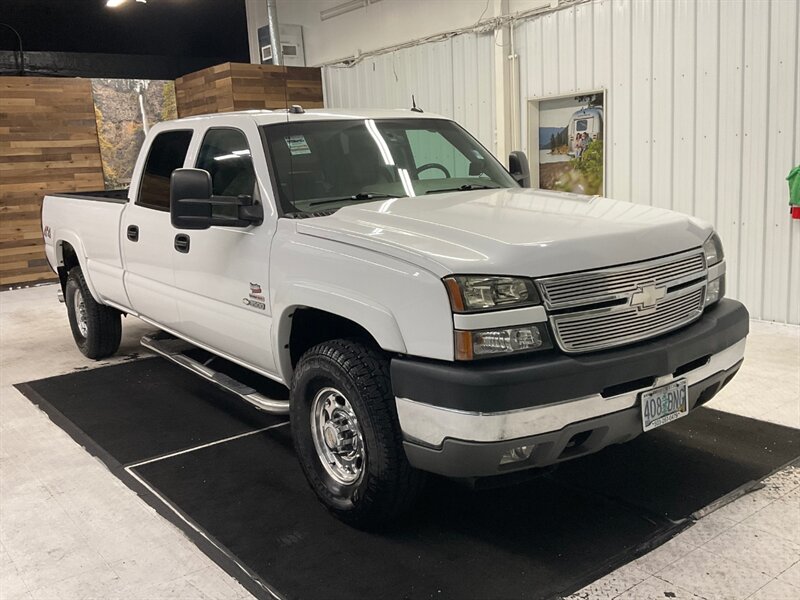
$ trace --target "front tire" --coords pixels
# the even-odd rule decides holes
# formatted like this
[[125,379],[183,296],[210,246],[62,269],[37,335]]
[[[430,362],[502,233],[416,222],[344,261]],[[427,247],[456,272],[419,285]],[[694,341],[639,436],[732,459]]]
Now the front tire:
[[121,315],[116,309],[100,304],[94,300],[89,290],[80,267],[76,266],[69,271],[65,287],[65,302],[73,337],[78,348],[85,356],[91,359],[102,359],[115,353],[119,347],[121,340]]
[[291,424],[294,443],[300,464],[311,487],[321,502],[339,519],[355,527],[372,528],[393,520],[410,508],[421,491],[425,475],[409,466],[402,444],[402,438],[391,389],[387,359],[377,350],[358,341],[334,340],[314,346],[302,356],[295,372],[291,393]]

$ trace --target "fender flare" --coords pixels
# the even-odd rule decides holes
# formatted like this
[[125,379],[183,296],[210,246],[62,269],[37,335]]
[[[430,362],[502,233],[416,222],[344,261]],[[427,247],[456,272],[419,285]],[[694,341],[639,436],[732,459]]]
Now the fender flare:
[[278,296],[273,303],[274,327],[276,333],[273,337],[274,351],[283,380],[289,382],[294,372],[288,347],[292,328],[292,314],[299,308],[312,308],[347,319],[358,325],[368,332],[382,349],[392,352],[406,353],[406,346],[401,332],[393,313],[387,308],[364,296],[350,290],[333,288],[309,282],[295,282],[287,286]]
[[88,288],[95,301],[102,304],[102,302],[93,284],[91,278],[87,265],[87,259],[85,250],[81,241],[77,234],[70,230],[58,230],[54,235],[54,242],[56,263],[56,267],[64,267],[63,247],[64,243],[68,243],[74,250]]

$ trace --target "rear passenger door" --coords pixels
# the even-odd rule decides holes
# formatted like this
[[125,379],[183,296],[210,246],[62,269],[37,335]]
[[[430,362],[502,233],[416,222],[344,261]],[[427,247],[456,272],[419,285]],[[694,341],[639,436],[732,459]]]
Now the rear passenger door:
[[[238,127],[214,127],[198,131],[198,145],[193,166],[208,171],[212,177],[214,195],[229,196],[250,195],[264,206],[265,217],[262,225],[243,228],[214,226],[206,230],[185,231],[173,230],[190,237],[189,248],[181,252],[173,252],[178,303],[181,319],[181,331],[191,338],[229,356],[271,373],[275,372],[270,332],[272,322],[269,294],[269,254],[276,221],[265,187],[260,183],[269,181],[263,147],[255,124],[249,121]],[[235,208],[226,206],[213,209],[217,215],[236,216]]]
[[127,206],[122,217],[120,236],[124,266],[124,283],[131,307],[141,316],[167,328],[174,329],[179,326],[179,315],[175,294],[175,284],[173,258],[173,248],[175,232],[170,223],[169,204],[169,187],[172,170],[184,166],[193,134],[193,130],[169,130],[157,134],[143,150],[147,155],[139,181],[139,187],[134,196],[135,202]]

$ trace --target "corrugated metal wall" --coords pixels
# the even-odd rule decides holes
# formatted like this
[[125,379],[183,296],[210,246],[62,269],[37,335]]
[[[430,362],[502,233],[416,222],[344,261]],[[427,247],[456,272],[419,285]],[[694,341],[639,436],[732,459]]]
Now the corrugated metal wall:
[[425,44],[366,59],[351,68],[327,67],[323,68],[323,78],[326,106],[333,108],[410,108],[412,93],[418,105],[426,111],[440,114],[454,119],[473,133],[490,150],[495,150],[494,125],[494,63],[492,48],[494,39],[492,34],[465,34],[439,42]]
[[786,174],[800,162],[800,72],[798,38],[800,11],[797,0],[634,0],[598,0],[553,12],[520,24],[515,31],[520,67],[523,147],[527,147],[527,100],[595,89],[607,89],[607,196],[687,212],[714,223],[723,239],[728,260],[728,295],[743,300],[755,318],[800,324],[800,221],[792,222],[788,214]]
[[[714,223],[723,239],[728,259],[728,295],[743,300],[755,318],[800,324],[800,221],[789,220],[785,177],[793,165],[800,163],[800,5],[796,0],[595,0],[551,12],[519,24],[515,30],[515,48],[519,57],[522,147],[527,149],[527,100],[596,89],[607,89],[607,157],[606,194],[615,198],[683,211]],[[487,147],[495,151],[493,35],[468,34],[367,59],[351,69],[327,67],[323,70],[327,107],[409,107],[412,92],[424,109],[452,117],[476,134]]]

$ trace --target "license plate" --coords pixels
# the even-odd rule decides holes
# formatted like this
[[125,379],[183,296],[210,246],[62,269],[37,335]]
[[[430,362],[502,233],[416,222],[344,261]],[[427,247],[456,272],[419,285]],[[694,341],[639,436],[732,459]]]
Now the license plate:
[[643,393],[641,399],[643,430],[645,432],[673,421],[688,414],[688,388],[686,380],[682,379]]

